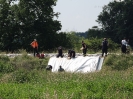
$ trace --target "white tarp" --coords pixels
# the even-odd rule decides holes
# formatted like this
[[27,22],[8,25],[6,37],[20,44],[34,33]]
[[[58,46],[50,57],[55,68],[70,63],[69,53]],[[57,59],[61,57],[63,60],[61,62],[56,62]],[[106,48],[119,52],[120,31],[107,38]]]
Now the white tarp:
[[78,56],[75,58],[69,59],[65,57],[64,58],[60,58],[52,57],[49,59],[48,65],[51,65],[52,67],[52,72],[58,72],[59,66],[63,66],[62,67],[65,71],[66,72],[79,72],[84,73],[89,72],[93,72],[97,70],[100,70],[102,66],[103,58],[100,58],[100,56],[88,56],[84,57],[82,56]]

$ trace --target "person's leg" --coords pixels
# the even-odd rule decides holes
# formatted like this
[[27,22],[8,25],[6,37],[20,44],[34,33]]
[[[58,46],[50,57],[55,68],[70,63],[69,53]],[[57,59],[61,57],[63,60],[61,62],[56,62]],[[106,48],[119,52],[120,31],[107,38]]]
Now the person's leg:
[[104,49],[102,49],[102,58],[104,54]]
[[121,51],[123,54],[123,44],[121,47]]
[[70,55],[71,59],[73,56],[73,52],[71,50]]
[[126,46],[124,44],[123,48],[123,52],[126,53]]
[[84,49],[83,48],[83,53],[85,57],[86,55],[86,51],[88,50]]
[[107,47],[105,50],[105,56],[107,56]]
[[122,53],[126,53],[126,46],[124,45],[122,45]]
[[83,49],[83,56],[85,53],[85,49]]
[[85,49],[85,53],[84,53],[86,56],[87,49]]
[[59,55],[58,53],[56,57],[57,57],[58,59]]
[[35,48],[35,54],[38,56],[39,55],[38,50],[39,49]]
[[62,57],[63,57],[62,52],[62,50],[59,50],[59,56]]
[[35,50],[37,49],[33,48],[33,54],[35,58],[36,51]]
[[75,58],[75,51],[73,51],[73,58]]

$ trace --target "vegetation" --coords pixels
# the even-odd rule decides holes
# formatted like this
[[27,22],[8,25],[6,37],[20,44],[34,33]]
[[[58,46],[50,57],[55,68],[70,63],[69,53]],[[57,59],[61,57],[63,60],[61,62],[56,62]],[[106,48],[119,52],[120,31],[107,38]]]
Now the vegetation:
[[103,31],[103,36],[108,37],[106,38],[110,38],[117,43],[121,43],[119,42],[125,37],[130,40],[130,45],[133,45],[133,39],[132,41],[133,34],[132,36],[133,32],[133,22],[132,24],[133,19],[133,15],[131,13],[133,10],[133,5],[132,0],[123,0],[119,2],[115,1],[110,2],[109,4],[104,6],[102,11],[98,17],[97,22],[102,26],[101,30]]
[[132,60],[133,56],[131,55],[120,55],[112,54],[105,58],[104,63],[102,67],[102,70],[97,72],[89,73],[81,74],[83,73],[68,73],[64,72],[54,73],[44,70],[47,65],[49,58],[40,59],[31,57],[26,54],[21,55],[23,56],[18,56],[14,58],[10,58],[5,56],[0,56],[0,98],[3,99],[35,99],[104,99],[109,98],[114,99],[123,99],[123,98],[127,99],[127,98],[131,99],[133,96],[132,94],[133,90],[133,77],[132,79],[133,73],[133,64]]
[[[0,49],[5,51],[12,51],[20,49],[26,49],[28,52],[31,48],[29,45],[35,37],[38,41],[40,46],[40,49],[51,49],[56,47],[58,43],[57,43],[56,39],[57,31],[61,30],[61,24],[59,21],[55,20],[54,21],[54,17],[58,17],[59,13],[53,11],[53,6],[57,5],[56,4],[56,0],[39,0],[41,1],[36,0],[32,1],[34,0],[0,0],[0,20],[1,18],[0,27]],[[13,4],[14,1],[18,1],[18,3],[16,5],[15,3]]]
[[[58,46],[62,46],[66,49],[75,49],[77,52],[78,50],[82,40],[85,40],[89,45],[89,39],[94,38],[98,38],[97,43],[100,39],[107,38],[118,44],[120,44],[121,40],[125,37],[129,39],[129,43],[132,47],[133,42],[131,38],[132,38],[132,21],[133,17],[131,13],[133,8],[132,4],[132,0],[126,0],[119,2],[114,1],[110,2],[109,3],[109,4],[104,6],[102,11],[99,15],[97,21],[101,27],[99,28],[98,26],[94,26],[90,29],[84,33],[77,33],[73,31],[71,32],[59,32],[61,29],[61,22],[57,20],[60,13],[58,12],[54,12],[53,7],[57,5],[56,4],[57,0],[39,0],[41,1],[35,0],[4,0],[0,0],[0,20],[1,18],[0,27],[0,49],[1,51],[14,52],[20,49],[26,49],[26,51],[30,52],[33,48],[29,45],[34,38],[38,39],[39,45],[39,50],[42,51],[48,51],[55,50]],[[18,3],[13,3],[14,1],[18,1]]]
[[[133,57],[130,53],[128,54],[121,54],[119,50],[120,50],[120,42],[123,37],[126,37],[130,39],[130,45],[132,46],[133,42],[131,38],[132,38],[132,21],[133,17],[131,12],[133,8],[132,4],[132,0],[126,0],[119,2],[114,1],[104,6],[103,10],[98,17],[97,22],[102,26],[100,29],[96,26],[91,27],[93,28],[85,32],[85,39],[81,33],[77,34],[74,32],[58,32],[61,28],[61,24],[58,20],[54,20],[54,17],[58,17],[59,13],[57,12],[53,12],[53,6],[55,6],[57,0],[19,0],[18,4],[13,4],[13,2],[18,0],[0,0],[0,20],[1,18],[0,27],[0,48],[1,52],[6,51],[16,51],[20,53],[22,52],[18,49],[24,49],[28,52],[32,51],[31,50],[30,43],[35,37],[39,43],[39,51],[49,52],[56,51],[57,46],[63,46],[64,50],[73,49],[77,52],[80,52],[81,43],[82,39],[87,45],[88,53],[96,53],[101,51],[101,43],[104,37],[107,37],[109,42],[109,55],[104,59],[104,63],[101,71],[90,73],[84,73],[86,74],[78,73],[65,73],[67,72],[59,73],[53,73],[45,70],[46,65],[47,66],[49,58],[47,57],[43,59],[34,58],[25,53],[24,52],[22,56],[18,56],[14,58],[10,58],[6,56],[0,56],[0,99],[107,99],[105,98],[114,99],[132,99],[133,95],[133,63],[132,61]],[[117,54],[113,53],[117,52]]]

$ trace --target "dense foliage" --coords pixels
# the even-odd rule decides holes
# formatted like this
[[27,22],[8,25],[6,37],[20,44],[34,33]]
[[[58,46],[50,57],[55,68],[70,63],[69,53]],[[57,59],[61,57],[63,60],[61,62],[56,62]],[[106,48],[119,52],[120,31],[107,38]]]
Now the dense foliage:
[[[56,6],[56,0],[39,0],[41,1],[33,0],[4,0],[0,0],[0,32],[0,49],[3,51],[12,51],[20,49],[25,49],[30,52],[33,48],[29,45],[35,37],[38,41],[39,45],[39,51],[47,51],[56,50],[57,46],[62,46],[66,49],[73,49],[77,51],[78,52],[81,46],[81,41],[84,40],[88,45],[89,50],[93,50],[95,52],[101,49],[101,47],[100,49],[102,39],[105,37],[109,39],[111,43],[109,48],[112,50],[116,47],[118,48],[116,44],[114,43],[116,43],[120,44],[121,40],[123,37],[127,37],[129,40],[129,44],[132,45],[133,40],[131,39],[133,35],[132,31],[132,14],[131,14],[133,6],[132,5],[132,1],[130,0],[126,0],[119,2],[113,1],[109,3],[110,4],[104,6],[102,11],[98,17],[97,22],[103,27],[101,28],[96,27],[98,26],[94,26],[90,29],[84,33],[68,32],[59,32],[60,29],[61,31],[61,22],[55,19],[55,17],[59,18],[58,17],[60,13],[58,12],[54,12],[52,7]],[[14,5],[13,1],[18,1],[18,3]]]
[[132,10],[133,12],[133,1],[131,0],[124,0],[120,2],[113,1],[109,3],[110,4],[104,6],[102,11],[98,17],[97,22],[102,26],[102,30],[103,32],[105,37],[110,38],[117,43],[120,43],[123,38],[125,37],[130,40],[130,45],[133,45],[133,17]]
[[13,4],[13,2],[11,2],[15,0],[0,0],[0,23],[0,45],[1,45],[0,49],[3,50],[8,50],[12,51],[14,50],[23,48],[29,50],[30,48],[29,44],[31,43],[34,38],[35,38],[38,40],[40,47],[40,49],[49,49],[54,48],[57,44],[58,43],[56,39],[57,31],[59,31],[61,28],[61,24],[59,21],[55,20],[54,21],[54,17],[58,17],[59,13],[57,12],[56,14],[53,10],[53,6],[57,5],[56,4],[56,0],[27,0],[19,0],[17,4]]

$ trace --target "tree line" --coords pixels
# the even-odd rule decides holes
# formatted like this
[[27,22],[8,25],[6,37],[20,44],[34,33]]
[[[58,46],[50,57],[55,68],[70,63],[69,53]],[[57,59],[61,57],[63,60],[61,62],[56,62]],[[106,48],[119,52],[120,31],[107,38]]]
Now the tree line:
[[[58,32],[60,31],[62,26],[60,21],[57,20],[60,14],[59,12],[54,12],[53,7],[57,5],[56,4],[57,0],[18,0],[0,0],[0,50],[3,51],[12,51],[20,49],[26,49],[27,51],[31,51],[32,49],[30,45],[30,44],[35,37],[38,40],[40,52],[42,50],[53,50],[57,48],[58,46],[62,46],[66,48],[79,49],[82,40],[85,40],[88,45],[92,45],[87,41],[92,40],[90,41],[100,42],[99,39],[106,37],[116,43],[120,43],[121,39],[125,37],[129,39],[130,41],[130,45],[133,45],[133,40],[131,39],[133,36],[133,30],[132,25],[133,17],[132,13],[133,9],[133,5],[132,0],[126,0],[119,2],[114,1],[110,2],[109,3],[109,4],[104,6],[102,11],[99,15],[97,21],[101,27],[100,28],[96,26],[92,27],[92,29],[87,30],[84,35],[82,33],[68,32]],[[14,2],[18,1],[18,4],[14,3]],[[57,19],[54,18],[56,17]]]
[[122,39],[125,37],[127,39],[129,39],[129,43],[132,47],[133,45],[133,16],[132,11],[133,13],[133,1],[131,0],[124,0],[119,2],[115,1],[111,2],[107,5],[104,6],[101,13],[98,15],[98,19],[96,21],[99,23],[100,27],[101,28],[96,27],[91,29],[89,29],[89,32],[88,37],[105,37],[109,38],[115,42],[119,44],[120,44]]

